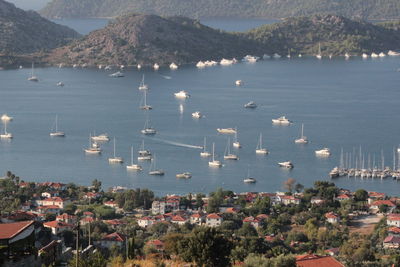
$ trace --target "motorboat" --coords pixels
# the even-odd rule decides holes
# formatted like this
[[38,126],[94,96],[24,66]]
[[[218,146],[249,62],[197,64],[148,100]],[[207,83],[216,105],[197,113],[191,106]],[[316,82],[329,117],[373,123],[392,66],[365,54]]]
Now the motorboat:
[[203,61],[199,61],[196,65],[197,68],[203,68],[207,66]]
[[264,54],[262,58],[263,58],[263,60],[269,59],[272,57],[270,55],[266,54]]
[[116,72],[109,75],[109,76],[113,78],[117,78],[124,77],[124,74],[122,72],[118,71]]
[[379,56],[379,55],[373,52],[372,54],[371,52],[371,58],[378,58]]
[[277,54],[279,53],[274,53],[273,56],[274,59],[278,59],[281,58],[281,55]]
[[379,52],[379,57],[384,58],[382,57],[386,57],[386,54],[382,52],[380,54]]
[[389,56],[400,56],[400,53],[395,51],[389,50],[388,53]]
[[199,111],[195,111],[197,112],[193,112],[192,115],[193,118],[198,118],[196,119],[201,118],[203,117],[203,116],[201,112]]
[[92,140],[98,142],[108,142],[110,140],[108,135],[104,133],[104,134],[97,135],[97,136],[95,135],[91,137]]
[[183,90],[180,91],[176,93],[174,93],[175,97],[177,98],[186,99],[184,98],[188,98],[191,96],[188,94],[189,93]]
[[119,163],[119,164],[123,163],[123,158],[121,157],[117,157],[116,154],[116,141],[114,136],[113,149],[113,157],[111,157],[108,159],[109,163]]
[[370,56],[368,54],[364,53],[363,52],[362,57],[364,59],[366,59]]
[[265,148],[263,148],[262,141],[262,133],[260,133],[259,140],[255,151],[257,155],[258,154],[262,154],[265,155],[269,153],[267,149]]
[[154,70],[158,70],[160,68],[159,64],[155,63],[153,66],[153,68]]
[[214,61],[205,61],[204,64],[208,67],[214,66],[218,65],[218,62]]
[[328,148],[324,148],[320,150],[316,150],[315,153],[318,156],[330,156],[331,154],[330,149]]
[[249,178],[246,178],[242,181],[245,183],[256,183],[257,182],[255,178],[247,177]]
[[64,85],[64,83],[60,81],[56,84],[56,86],[63,87]]
[[272,119],[272,123],[275,124],[287,125],[291,123],[291,121],[284,116],[282,116],[276,119]]
[[241,80],[236,80],[235,83],[238,87],[239,86],[243,85],[243,81]]
[[346,53],[345,52],[345,56],[344,54],[345,59],[349,59],[350,58],[350,54]]
[[329,175],[331,178],[335,178],[340,176],[340,171],[338,167],[336,167],[330,171]]
[[223,134],[235,134],[237,132],[236,129],[232,128],[217,128],[217,132]]
[[260,58],[256,56],[247,55],[241,60],[244,62],[254,63],[258,61]]
[[178,69],[178,65],[174,63],[171,63],[169,66],[171,70],[175,70]]
[[243,106],[246,108],[251,108],[252,109],[257,108],[257,104],[253,101],[251,101],[247,103]]
[[9,122],[13,120],[13,117],[6,115],[8,114],[4,114],[1,116],[1,120],[4,122]]
[[290,169],[294,167],[291,161],[288,161],[284,162],[280,162],[277,164],[281,167],[287,168]]
[[182,173],[176,174],[176,178],[183,179],[190,179],[192,176],[193,175],[189,172],[186,172]]

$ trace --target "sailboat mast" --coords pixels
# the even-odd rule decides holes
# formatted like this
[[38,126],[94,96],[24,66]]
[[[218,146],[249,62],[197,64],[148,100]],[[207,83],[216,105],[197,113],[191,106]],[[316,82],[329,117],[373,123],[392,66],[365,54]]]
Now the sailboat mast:
[[215,143],[213,143],[213,151],[212,155],[213,153],[212,158],[214,162],[215,159],[214,155],[215,151]]
[[133,165],[133,146],[131,146],[131,165]]
[[304,130],[304,125],[302,122],[301,136],[302,139],[304,136],[304,132],[303,134]]
[[115,157],[115,147],[116,149],[115,142],[115,136],[114,138],[114,143],[113,141],[114,145],[114,159]]

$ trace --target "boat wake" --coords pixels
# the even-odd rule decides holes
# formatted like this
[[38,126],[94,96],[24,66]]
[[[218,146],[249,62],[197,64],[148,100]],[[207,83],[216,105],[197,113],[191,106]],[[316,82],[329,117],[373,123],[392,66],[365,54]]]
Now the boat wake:
[[166,140],[155,138],[150,138],[153,140],[161,142],[172,145],[182,147],[184,147],[196,149],[203,149],[203,146],[199,146],[187,144],[177,142]]

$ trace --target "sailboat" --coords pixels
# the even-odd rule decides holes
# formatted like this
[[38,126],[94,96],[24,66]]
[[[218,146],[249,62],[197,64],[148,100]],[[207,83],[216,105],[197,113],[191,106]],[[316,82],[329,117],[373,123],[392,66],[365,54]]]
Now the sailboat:
[[7,132],[7,121],[5,121],[4,124],[4,133],[0,134],[0,138],[3,139],[12,139],[13,137],[13,135],[12,134]]
[[262,133],[260,133],[259,140],[259,141],[256,148],[256,154],[264,154],[264,155],[269,153],[267,149],[262,147]]
[[127,170],[134,170],[138,171],[142,170],[142,167],[140,165],[136,164],[133,163],[133,146],[131,146],[131,164],[126,166]]
[[114,145],[113,143],[114,147],[113,152],[113,157],[112,157],[108,159],[109,163],[123,163],[123,158],[121,157],[116,157],[116,147],[115,136],[114,139],[114,143],[113,141]]
[[90,134],[89,139],[89,147],[85,149],[84,148],[85,153],[90,154],[100,154],[102,150],[101,149],[99,145],[97,144],[99,143],[93,142],[92,144],[92,137]]
[[151,162],[149,173],[149,175],[155,175],[162,176],[166,173],[164,171],[160,169],[156,169],[156,158],[154,154],[154,157]]
[[141,84],[140,82],[140,84],[138,88],[140,90],[148,90],[149,88],[147,84],[145,84],[145,77],[143,73]]
[[250,176],[250,172],[248,167],[247,177],[242,181],[245,183],[256,183],[256,179],[251,177]]
[[316,55],[317,59],[322,59],[321,46],[319,42],[319,45],[318,54]]
[[38,77],[34,75],[34,63],[32,62],[31,76],[28,78],[28,81],[38,82],[39,81]]
[[238,156],[234,154],[233,155],[230,151],[230,138],[228,138],[228,142],[225,150],[224,156],[224,160],[238,160]]
[[142,140],[142,145],[139,151],[138,152],[138,160],[150,160],[152,159],[152,155],[150,151],[145,149],[144,144],[144,140]]
[[219,160],[215,160],[215,143],[213,143],[212,157],[212,161],[209,161],[209,166],[216,167],[221,167],[222,165],[222,164]]
[[54,132],[50,132],[50,136],[53,137],[64,137],[65,135],[65,133],[61,131],[58,131],[58,115],[56,115],[55,122],[55,130]]
[[301,135],[301,137],[295,140],[295,143],[298,144],[307,144],[308,142],[308,140],[306,136],[305,137],[303,133],[304,129],[304,124],[302,124]]
[[152,108],[152,106],[147,104],[147,91],[148,90],[144,91],[143,104],[141,107],[140,105],[140,109],[147,110],[151,110]]
[[241,148],[241,145],[239,141],[238,140],[237,136],[237,132],[236,130],[234,137],[233,147],[237,148]]
[[204,141],[203,150],[204,151],[200,152],[200,156],[203,157],[207,157],[211,156],[211,153],[206,150],[206,137],[204,137]]
[[156,130],[150,126],[149,125],[149,120],[147,119],[145,123],[144,127],[141,131],[142,134],[147,135],[154,135],[156,134]]

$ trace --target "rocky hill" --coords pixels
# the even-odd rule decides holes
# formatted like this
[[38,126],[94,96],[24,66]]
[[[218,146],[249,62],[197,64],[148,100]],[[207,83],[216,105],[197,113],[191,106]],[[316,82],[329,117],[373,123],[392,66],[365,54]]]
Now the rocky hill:
[[387,23],[380,25],[376,25],[363,21],[357,21],[334,15],[315,15],[310,17],[303,17],[289,18],[280,23],[265,25],[245,33],[245,36],[260,43],[269,50],[278,51],[286,54],[289,50],[295,53],[312,54],[316,54],[320,45],[323,54],[342,55],[346,53],[359,54],[364,52],[369,53],[400,49],[400,29],[392,25],[399,25],[396,23]]
[[67,27],[56,24],[42,17],[38,13],[31,11],[25,11],[16,7],[12,4],[2,0],[0,0],[0,54],[6,55],[8,59],[12,55],[16,55],[32,53],[42,51],[47,51],[66,44],[75,38],[79,37],[79,34],[73,30]]
[[194,18],[211,17],[258,17],[277,18],[310,15],[320,13],[341,15],[346,17],[368,19],[400,19],[400,1],[396,0],[292,0],[181,0],[52,0],[41,12],[42,15],[52,18],[63,17],[113,17],[125,14],[128,12],[136,12],[150,14],[155,14],[165,16],[174,16],[176,15]]
[[238,57],[242,57],[249,53],[258,54],[268,49],[262,48],[254,41],[239,35],[222,32],[202,25],[198,21],[180,17],[173,17],[165,18],[153,15],[131,14],[116,19],[103,29],[95,31],[81,39],[74,42],[67,46],[55,50],[49,57],[50,62],[56,63],[97,65],[98,64],[122,64],[126,65],[135,64],[150,65],[157,63],[161,65],[173,62],[181,64],[196,62],[200,60]]

